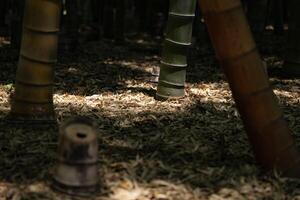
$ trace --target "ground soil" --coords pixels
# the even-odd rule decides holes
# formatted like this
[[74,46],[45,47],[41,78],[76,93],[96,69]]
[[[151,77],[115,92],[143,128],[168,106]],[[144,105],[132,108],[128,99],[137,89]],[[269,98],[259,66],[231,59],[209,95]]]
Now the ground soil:
[[[56,116],[59,124],[73,116],[80,115],[91,117],[97,124],[99,143],[99,172],[101,179],[100,193],[94,198],[98,200],[179,200],[265,199],[300,199],[300,181],[281,177],[275,172],[267,173],[262,171],[255,162],[251,148],[225,78],[210,46],[204,43],[194,45],[190,51],[185,98],[162,102],[154,100],[156,85],[148,81],[153,68],[159,66],[161,44],[144,37],[135,37],[122,44],[106,40],[81,44],[76,51],[59,53],[59,61],[55,68],[55,80],[54,99]],[[2,120],[0,124],[0,200],[34,199],[70,199],[72,198],[52,191],[48,186],[51,182],[51,174],[56,162],[58,131],[56,126],[47,127],[19,124],[12,125]],[[284,111],[284,115],[299,145],[300,143],[300,80],[281,78],[280,74],[284,52],[284,37],[267,35],[260,39],[259,46],[263,58],[267,64],[271,83]],[[18,55],[17,51],[10,48],[5,40],[1,40],[0,55],[0,118],[4,120],[10,109],[9,98],[13,91]]]

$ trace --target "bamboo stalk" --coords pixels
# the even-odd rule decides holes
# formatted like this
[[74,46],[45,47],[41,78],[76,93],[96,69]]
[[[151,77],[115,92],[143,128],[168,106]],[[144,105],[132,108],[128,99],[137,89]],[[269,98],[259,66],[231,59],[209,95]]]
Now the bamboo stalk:
[[271,170],[275,169],[284,175],[294,177],[300,177],[300,164],[299,166],[300,157],[293,139],[285,121],[284,120],[276,98],[271,88],[268,80],[264,71],[264,67],[251,34],[242,6],[239,0],[200,0],[199,3],[201,8],[218,58],[227,76],[234,98],[243,121],[257,160],[265,170]]
[[54,75],[53,66],[56,62],[57,58],[57,49],[58,37],[61,9],[61,4],[60,0],[26,0],[23,27],[23,33],[19,63],[17,71],[15,92],[12,98],[11,117],[18,119],[30,120],[53,119],[54,115],[53,100],[53,91],[52,93]]
[[271,15],[273,19],[274,32],[277,34],[283,34],[284,30],[284,12],[283,1],[281,0],[272,0],[271,3],[272,8]]
[[20,49],[22,34],[22,23],[23,19],[24,9],[25,0],[12,0],[12,9],[11,28],[11,46],[14,48],[19,50]]
[[191,44],[192,35],[193,19],[195,16],[196,0],[183,1],[181,0],[170,0],[169,17],[167,27],[166,36],[163,48],[162,55],[162,59],[160,69],[160,73],[158,86],[156,95],[157,99],[162,99],[175,98],[184,96],[184,86],[186,77],[187,59],[187,51]]
[[247,3],[247,10],[248,10],[247,14],[252,32],[256,35],[259,36],[264,32],[265,28],[268,10],[268,0],[248,0]]
[[59,50],[68,51],[73,51],[77,48],[78,44],[78,37],[79,23],[78,6],[77,2],[74,2],[74,0],[66,0],[65,3],[66,14],[62,16],[61,23],[62,31],[60,32],[59,43]]
[[2,0],[0,3],[0,27],[4,26],[5,24],[5,20],[7,5],[7,0]]
[[103,21],[104,21],[103,27],[104,31],[104,37],[111,39],[115,39],[117,41],[122,42],[124,39],[124,30],[125,26],[124,21],[126,8],[125,7],[125,0],[109,0],[105,1]]
[[283,74],[290,77],[296,77],[294,78],[300,77],[300,40],[299,36],[300,32],[300,11],[299,13],[300,5],[300,1],[298,0],[290,0],[289,10],[290,10],[289,26],[288,35],[288,39],[287,44],[286,53],[283,71]]

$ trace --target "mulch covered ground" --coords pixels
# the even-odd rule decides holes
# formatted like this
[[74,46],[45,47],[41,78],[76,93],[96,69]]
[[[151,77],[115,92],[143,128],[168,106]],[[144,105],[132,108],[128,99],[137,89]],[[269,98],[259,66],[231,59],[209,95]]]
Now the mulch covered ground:
[[[152,68],[159,65],[160,45],[142,37],[132,39],[121,45],[110,41],[90,42],[80,46],[76,52],[59,54],[59,62],[55,68],[56,79],[54,100],[56,113],[59,124],[72,116],[81,115],[90,117],[98,124],[99,134],[99,171],[102,185],[97,200],[185,200],[260,199],[300,199],[300,181],[282,178],[277,173],[265,174],[256,165],[242,124],[233,102],[229,88],[211,49],[205,45],[201,47],[194,46],[190,54],[190,65],[188,72],[185,97],[174,101],[159,102],[154,99],[156,85],[147,81],[150,77]],[[47,185],[51,180],[51,171],[55,163],[58,134],[57,127],[16,126],[0,122],[0,200],[71,199],[51,191]],[[283,37],[267,36],[259,46],[270,71],[271,82],[284,110],[284,115],[300,145],[300,79],[284,79],[276,77],[282,65]],[[12,92],[18,56],[16,51],[8,48],[5,44],[0,49],[0,118],[4,118],[10,110],[9,97]]]

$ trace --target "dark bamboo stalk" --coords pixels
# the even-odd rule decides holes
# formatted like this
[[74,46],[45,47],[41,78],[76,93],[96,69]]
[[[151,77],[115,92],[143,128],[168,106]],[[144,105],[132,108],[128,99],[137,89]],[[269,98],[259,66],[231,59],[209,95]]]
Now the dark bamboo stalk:
[[294,177],[300,177],[300,167],[299,163],[300,159],[296,146],[282,114],[281,110],[264,71],[264,67],[251,34],[242,6],[239,0],[200,0],[199,3],[211,37],[218,58],[226,74],[237,106],[242,118],[257,160],[266,170],[271,170],[275,169],[284,175]]
[[248,17],[251,29],[254,34],[259,37],[263,32],[265,28],[267,15],[268,11],[268,0],[248,0],[247,3],[247,17]]
[[11,26],[11,46],[14,48],[19,50],[20,49],[22,34],[22,26],[24,10],[25,0],[12,0],[12,10],[11,23],[10,28]]
[[77,47],[79,40],[78,42],[79,19],[78,10],[78,6],[77,2],[74,2],[74,0],[66,0],[64,5],[66,13],[65,12],[62,16],[61,23],[62,31],[60,32],[59,43],[59,50],[66,51],[70,51],[68,52],[74,51]]
[[112,39],[114,39],[121,42],[124,40],[124,28],[125,24],[124,20],[125,16],[125,0],[107,0],[108,1],[105,1],[103,21],[104,20],[103,28],[104,33],[104,37]]
[[8,12],[7,13],[8,8],[8,4],[7,0],[2,0],[0,3],[0,36],[8,36],[8,32],[9,33],[7,25],[9,25],[6,22],[6,16]]
[[26,2],[23,26],[23,32],[19,64],[17,71],[15,91],[12,101],[11,116],[15,118],[19,118],[25,120],[30,120],[53,119],[54,115],[53,100],[53,91],[52,93],[54,73],[53,67],[57,59],[57,48],[61,9],[61,4],[60,0],[27,0]]
[[125,27],[125,13],[126,11],[125,0],[119,0],[114,2],[115,6],[115,13],[114,18],[115,16],[114,22],[115,20],[114,32],[114,36],[115,40],[120,42],[124,41],[125,37],[124,29]]
[[296,77],[294,78],[300,77],[300,37],[299,39],[300,31],[300,1],[298,0],[290,0],[289,10],[290,10],[289,26],[288,35],[288,39],[287,43],[286,54],[283,71],[283,74],[290,77]]
[[283,1],[281,0],[273,0],[271,1],[272,5],[272,13],[271,13],[274,23],[273,21],[274,31],[277,34],[283,34],[284,30],[284,12]]
[[103,36],[110,39],[114,38],[114,20],[115,12],[112,0],[105,0],[104,2],[103,19]]
[[5,18],[7,6],[7,0],[2,0],[0,3],[0,27],[4,26],[5,24]]
[[165,40],[162,53],[162,59],[160,69],[160,73],[158,86],[156,95],[157,99],[163,99],[180,97],[184,96],[184,86],[186,77],[187,59],[187,51],[191,44],[192,34],[193,19],[195,15],[196,0],[188,0],[184,1],[180,0],[170,0],[169,16]]

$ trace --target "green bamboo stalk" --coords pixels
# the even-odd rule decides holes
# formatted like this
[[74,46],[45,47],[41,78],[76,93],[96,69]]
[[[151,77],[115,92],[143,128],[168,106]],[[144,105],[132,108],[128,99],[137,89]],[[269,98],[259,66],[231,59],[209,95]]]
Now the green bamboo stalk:
[[10,115],[13,120],[27,120],[31,121],[42,120],[48,121],[54,119],[53,96],[53,91],[52,93],[54,75],[53,66],[57,59],[57,45],[61,11],[61,0],[26,0],[23,27],[23,32],[19,63],[17,71],[15,90],[12,100],[11,111]]
[[299,13],[300,5],[300,1],[298,0],[291,0],[289,5],[290,15],[289,23],[288,38],[286,51],[286,55],[284,64],[283,73],[285,76],[294,77],[300,77],[300,37],[299,39],[300,31],[300,11]]
[[160,73],[158,86],[156,96],[157,99],[161,99],[176,98],[184,96],[184,86],[186,77],[187,59],[187,51],[191,44],[192,35],[193,19],[195,15],[196,4],[196,0],[170,0],[169,16],[165,40],[162,53],[162,59],[160,69]]

